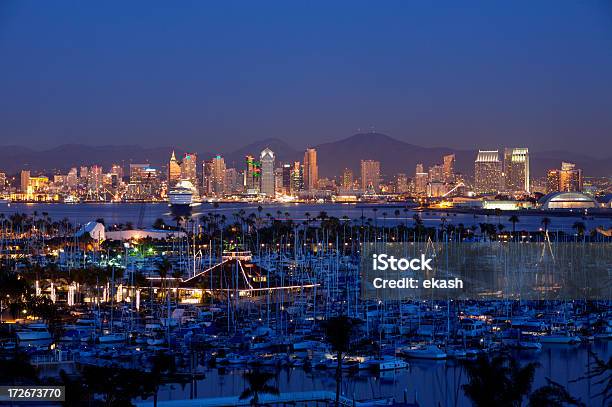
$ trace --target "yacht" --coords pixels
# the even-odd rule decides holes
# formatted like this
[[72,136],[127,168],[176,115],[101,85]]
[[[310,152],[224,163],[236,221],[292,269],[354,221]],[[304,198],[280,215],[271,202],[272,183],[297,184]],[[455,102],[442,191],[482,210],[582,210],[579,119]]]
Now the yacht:
[[429,345],[415,346],[405,348],[400,352],[405,356],[410,358],[423,359],[446,359],[447,355],[444,351],[440,350],[436,345],[430,344]]
[[195,205],[194,200],[194,196],[196,196],[196,191],[192,183],[187,180],[180,180],[168,193],[168,201],[172,212],[177,215],[187,215],[191,212],[191,207]]
[[51,335],[46,324],[42,323],[30,323],[25,326],[21,329],[16,332],[16,335],[19,341],[31,341],[48,340],[53,339]]

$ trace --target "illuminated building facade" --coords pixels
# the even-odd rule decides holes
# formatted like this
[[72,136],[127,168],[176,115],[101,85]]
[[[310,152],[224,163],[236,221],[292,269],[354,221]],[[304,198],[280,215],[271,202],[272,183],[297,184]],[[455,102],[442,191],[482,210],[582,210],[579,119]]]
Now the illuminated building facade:
[[530,172],[529,153],[528,148],[506,148],[504,151],[504,168],[505,190],[509,192],[530,192]]
[[450,154],[443,157],[443,168],[444,182],[451,184],[455,182],[455,173],[454,169],[455,165],[455,154]]
[[495,194],[499,191],[502,178],[502,164],[499,158],[499,150],[479,150],[474,166],[474,172],[475,178],[474,189],[477,194]]
[[309,191],[316,190],[318,185],[318,175],[317,154],[316,150],[312,148],[308,148],[305,153],[304,157],[303,172],[303,184],[304,189]]
[[181,179],[190,181],[194,185],[198,185],[197,166],[197,155],[193,153],[185,153],[183,157],[182,162],[180,166],[181,174]]
[[377,193],[380,192],[380,162],[373,160],[361,160],[361,184],[363,192],[373,192]]
[[429,176],[427,172],[424,172],[424,167],[422,163],[416,165],[415,177],[414,181],[415,187],[415,195],[423,196],[427,194],[427,188],[428,180]]
[[274,152],[267,148],[262,151],[260,155],[261,169],[261,192],[265,194],[268,198],[275,198],[275,176],[274,171],[275,157]]
[[175,152],[173,149],[168,165],[168,185],[173,186],[181,179],[181,166],[176,157]]

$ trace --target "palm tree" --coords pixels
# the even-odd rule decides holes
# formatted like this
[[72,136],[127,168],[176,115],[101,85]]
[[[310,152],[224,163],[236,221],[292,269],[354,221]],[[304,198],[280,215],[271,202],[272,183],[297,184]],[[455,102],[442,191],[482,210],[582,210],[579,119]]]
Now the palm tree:
[[548,229],[551,223],[551,219],[547,217],[543,217],[545,218],[542,218],[541,223],[544,228],[545,235],[546,234],[548,234]]
[[336,353],[337,364],[336,371],[336,407],[340,406],[339,405],[342,376],[342,363],[343,359],[352,347],[352,343],[356,333],[357,327],[361,321],[345,316],[339,316],[328,319],[324,324],[325,340],[331,347],[332,351]]
[[513,215],[507,220],[512,223],[512,234],[513,238],[514,238],[516,231],[516,223],[520,222],[519,221],[519,219],[517,215]]
[[558,407],[571,406],[586,407],[586,404],[577,399],[572,396],[565,387],[547,378],[546,379],[548,384],[537,389],[529,397],[529,407]]
[[272,373],[255,370],[250,370],[245,372],[243,376],[248,383],[248,387],[240,394],[239,399],[243,400],[252,397],[249,403],[253,406],[259,406],[259,395],[266,394],[279,395],[279,389],[267,384],[274,376]]
[[578,221],[573,224],[572,228],[576,230],[578,234],[579,237],[584,237],[584,232],[585,234],[586,227],[584,222],[583,222]]

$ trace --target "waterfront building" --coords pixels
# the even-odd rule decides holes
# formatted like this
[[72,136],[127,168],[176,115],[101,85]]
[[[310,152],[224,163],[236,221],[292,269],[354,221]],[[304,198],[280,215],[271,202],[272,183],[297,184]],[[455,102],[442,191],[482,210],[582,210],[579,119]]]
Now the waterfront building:
[[291,172],[292,168],[291,164],[286,163],[282,165],[281,170],[281,189],[283,193],[283,194],[288,195],[291,193]]
[[504,151],[504,167],[505,189],[508,192],[530,192],[530,172],[529,153],[528,148],[506,148]]
[[398,193],[408,193],[409,191],[409,183],[407,175],[404,173],[398,173],[396,179],[395,191]]
[[424,171],[424,167],[422,163],[417,163],[416,168],[414,182],[414,188],[416,196],[417,195],[423,196],[427,194],[428,173]]
[[437,182],[441,182],[441,183],[445,182],[445,174],[444,167],[443,165],[435,164],[429,168],[428,175],[429,181],[430,183]]
[[557,169],[553,169],[547,171],[546,187],[547,193],[551,193],[558,192],[559,190],[559,170]]
[[316,190],[318,183],[318,173],[317,154],[316,150],[312,148],[308,148],[305,153],[304,157],[303,172],[303,179],[304,189],[308,191]]
[[244,174],[244,180],[245,192],[250,193],[255,193],[259,192],[260,188],[260,163],[255,160],[253,156],[247,155],[245,158],[246,164],[246,168]]
[[73,189],[77,187],[78,183],[78,176],[77,169],[78,168],[74,167],[69,170],[69,171],[66,177],[66,185],[67,185],[69,189]]
[[274,172],[275,156],[273,151],[267,148],[262,151],[260,155],[261,169],[261,192],[265,194],[268,198],[275,198],[275,177]]
[[127,195],[126,198],[130,200],[147,200],[157,198],[159,194],[159,186],[158,171],[150,166],[150,164],[130,164],[130,181],[128,185]]
[[455,182],[455,173],[454,169],[455,165],[455,154],[448,154],[443,157],[443,168],[444,182],[451,184]]
[[499,158],[499,150],[479,150],[475,161],[474,168],[475,182],[474,189],[477,194],[495,194],[499,192],[502,175],[502,164]]
[[291,173],[291,184],[290,189],[292,195],[296,195],[304,189],[303,172],[303,167],[299,161],[295,161],[292,168]]
[[22,170],[20,174],[20,189],[22,193],[27,194],[28,194],[28,188],[30,185],[30,171],[28,170]]
[[557,169],[549,170],[547,174],[547,192],[572,192],[576,191],[579,192],[583,190],[583,181],[582,170],[577,168],[574,163],[562,162],[561,169]]
[[345,191],[349,191],[353,189],[354,181],[354,177],[353,172],[350,168],[345,168],[343,172],[342,181],[342,187]]
[[210,188],[209,192],[217,196],[222,196],[225,192],[225,185],[226,165],[223,157],[217,154],[210,162],[210,171],[209,176],[210,184],[209,188]]
[[193,153],[185,153],[183,157],[182,162],[180,167],[181,171],[181,179],[190,181],[194,185],[198,185],[197,166],[197,155]]
[[168,167],[168,182],[170,186],[174,185],[180,180],[181,176],[181,165],[177,159],[173,149],[169,162]]
[[243,186],[242,177],[239,171],[235,168],[227,168],[225,172],[225,189],[226,193],[234,193],[243,191]]
[[544,196],[539,200],[539,203],[543,209],[587,209],[599,207],[598,201],[587,195],[579,192],[554,192],[556,193],[551,193]]
[[0,191],[4,191],[7,187],[7,180],[6,173],[2,172],[0,172]]
[[362,191],[365,192],[371,191],[376,193],[380,192],[380,162],[373,160],[361,160],[361,177]]
[[79,171],[79,175],[80,179],[79,181],[81,185],[85,186],[87,185],[88,177],[88,167],[86,166],[81,166]]

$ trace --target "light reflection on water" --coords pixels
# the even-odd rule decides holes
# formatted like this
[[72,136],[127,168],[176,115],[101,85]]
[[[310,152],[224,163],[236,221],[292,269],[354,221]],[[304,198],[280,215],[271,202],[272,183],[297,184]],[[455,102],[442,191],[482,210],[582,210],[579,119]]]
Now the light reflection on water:
[[[470,406],[469,401],[465,397],[460,386],[467,382],[466,374],[459,362],[451,361],[409,361],[409,368],[376,376],[363,373],[343,375],[343,395],[357,400],[374,398],[393,397],[398,401],[403,401],[405,391],[409,401],[414,401],[415,395],[422,406]],[[572,346],[562,345],[544,345],[543,350],[537,353],[520,352],[513,354],[523,362],[534,361],[539,363],[532,390],[546,384],[546,376],[566,387],[574,397],[579,397],[588,405],[601,405],[601,399],[594,396],[603,388],[595,383],[597,379],[571,382],[588,372],[589,347],[602,359],[606,361],[612,354],[612,342],[596,342],[589,345]],[[335,391],[334,370],[330,369],[325,371],[315,370],[306,373],[302,368],[281,369],[270,383],[282,392],[295,391],[324,390]],[[222,397],[239,395],[247,386],[242,376],[243,370],[210,369],[206,373],[206,377],[197,383],[197,397]],[[182,384],[167,385],[161,388],[159,394],[159,400],[180,399],[190,398],[191,384]]]

